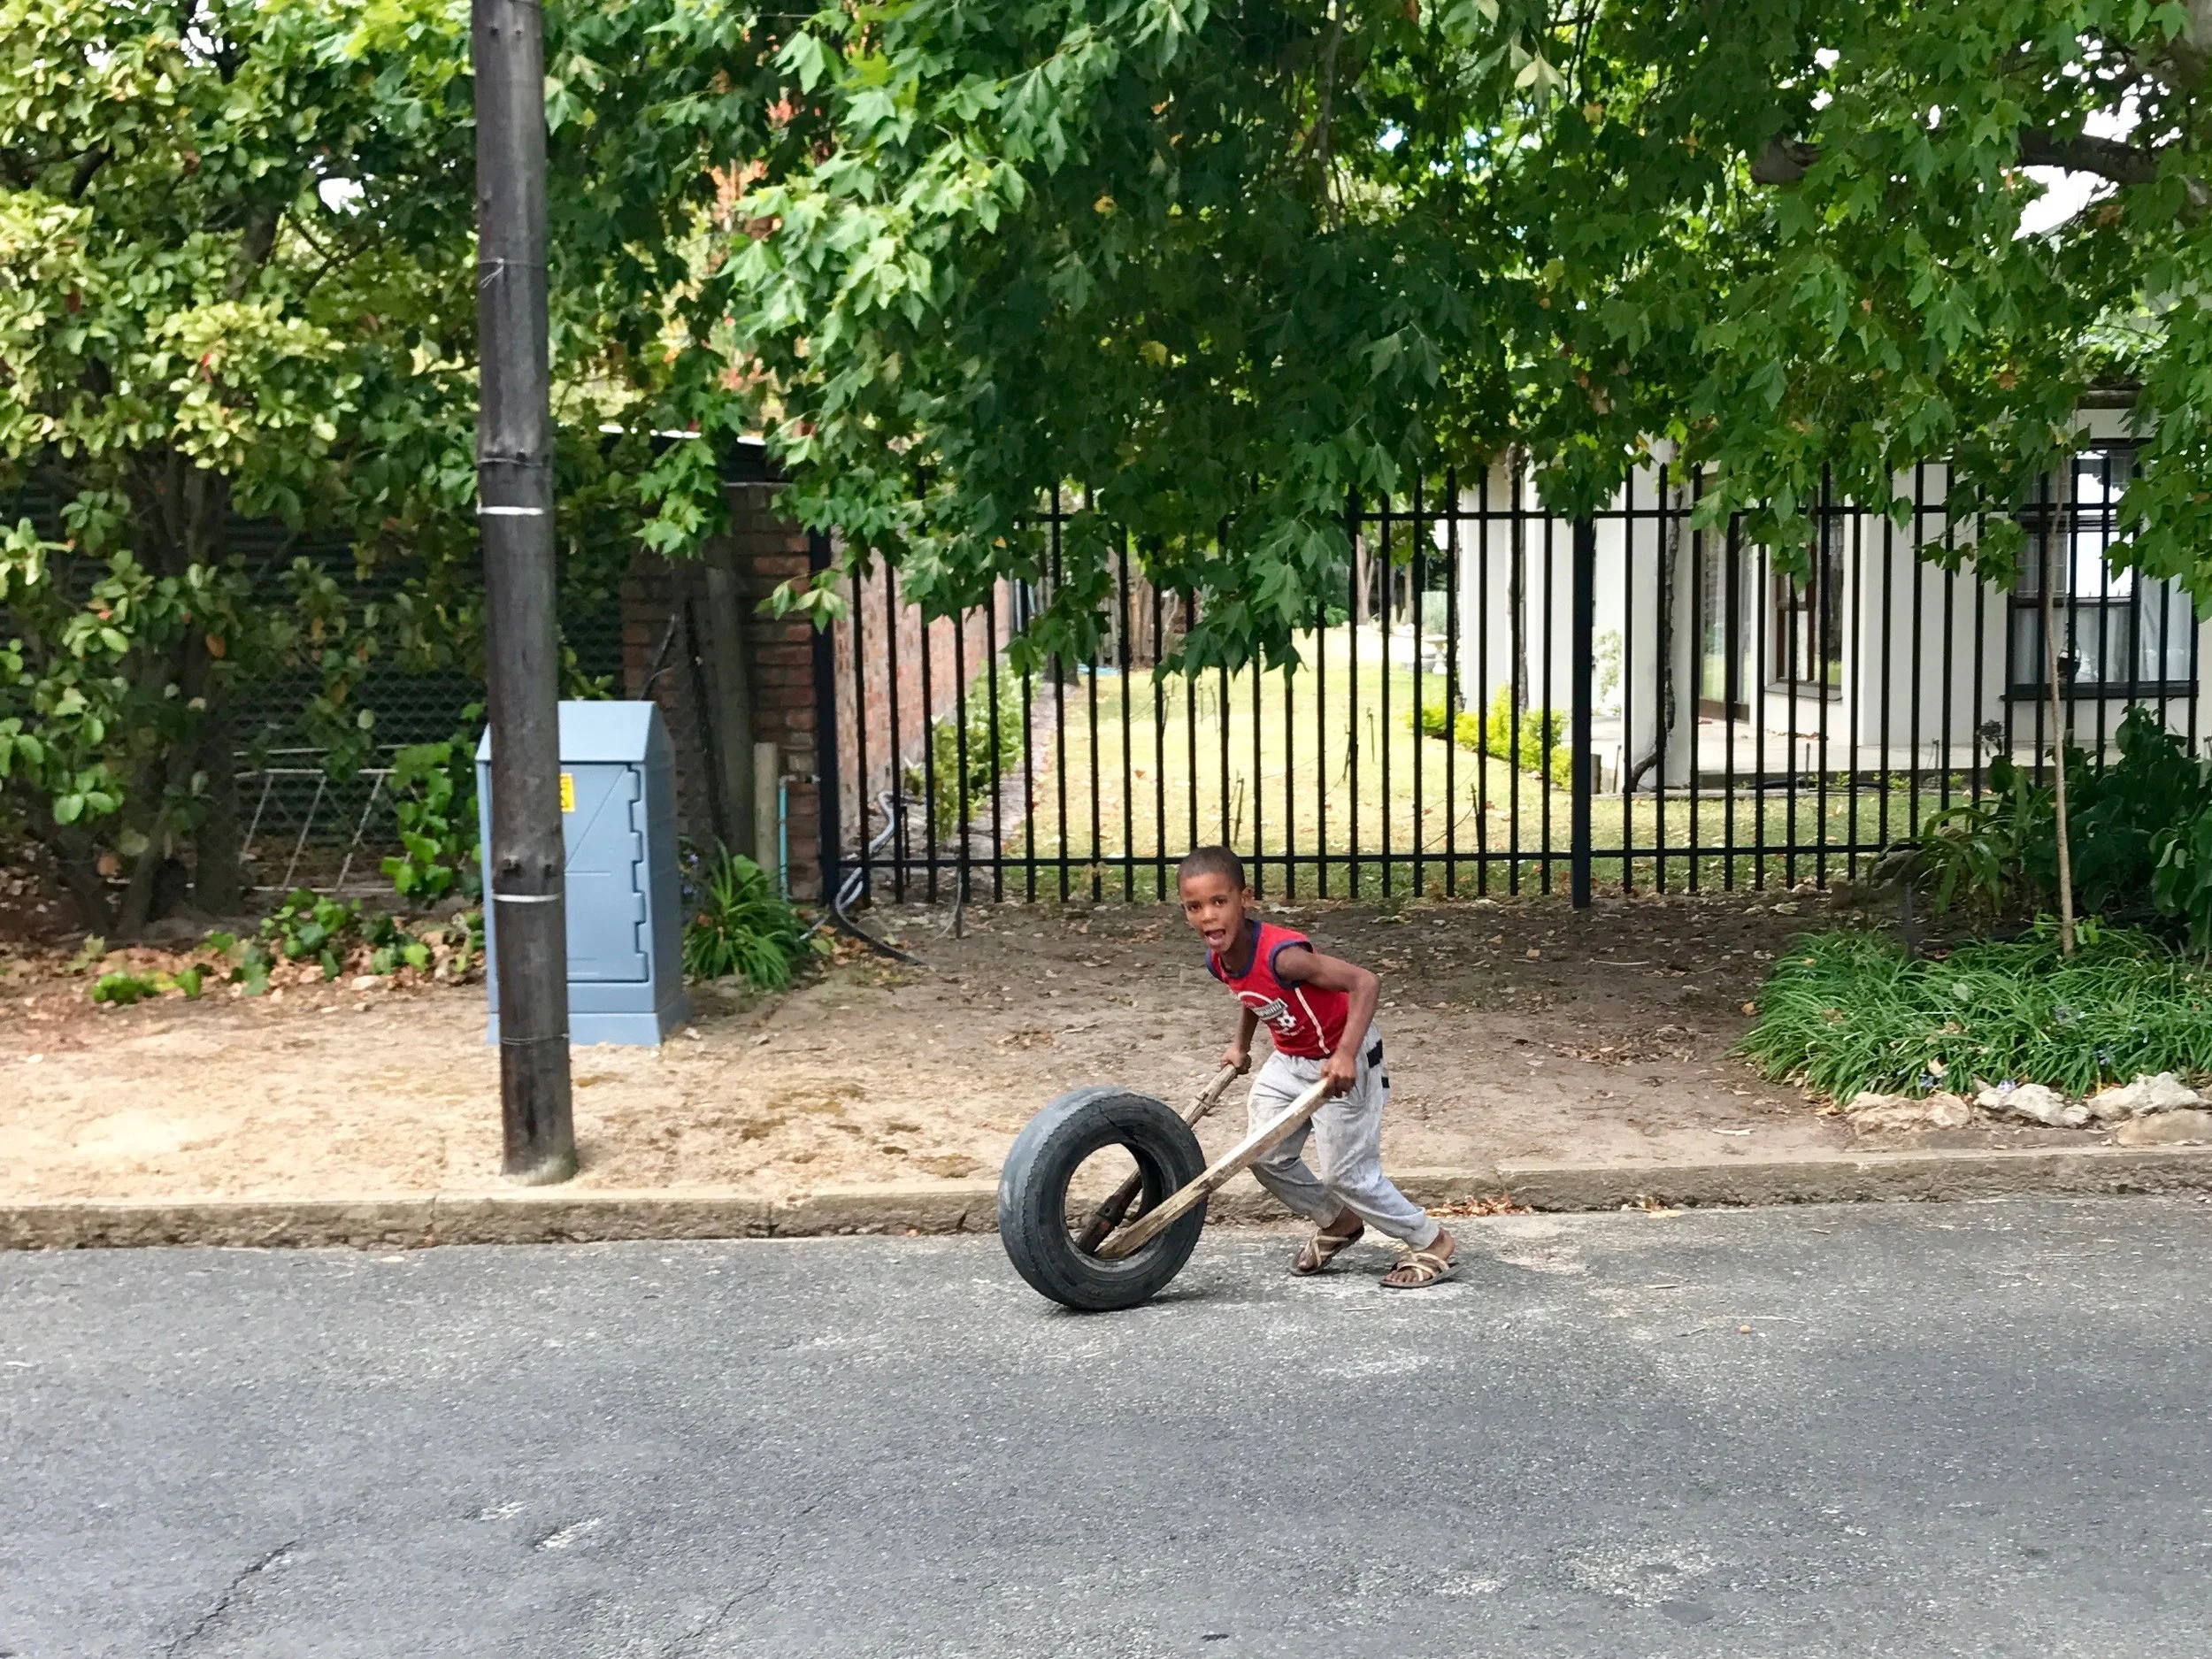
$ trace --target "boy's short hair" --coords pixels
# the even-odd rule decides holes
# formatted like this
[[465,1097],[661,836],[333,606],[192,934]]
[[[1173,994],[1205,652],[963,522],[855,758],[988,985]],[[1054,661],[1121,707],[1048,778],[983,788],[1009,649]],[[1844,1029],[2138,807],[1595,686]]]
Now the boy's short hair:
[[1239,890],[1248,886],[1244,866],[1240,857],[1225,846],[1212,845],[1200,848],[1189,854],[1179,863],[1177,872],[1178,883],[1198,876],[1212,874],[1226,877]]

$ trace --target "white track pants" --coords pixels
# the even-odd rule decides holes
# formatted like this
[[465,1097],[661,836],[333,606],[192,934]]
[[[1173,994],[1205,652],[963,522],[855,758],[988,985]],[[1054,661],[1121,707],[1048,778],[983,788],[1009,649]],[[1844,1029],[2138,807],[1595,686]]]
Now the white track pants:
[[[1325,1102],[1309,1123],[1253,1165],[1253,1173],[1263,1187],[1294,1213],[1323,1225],[1346,1209],[1386,1235],[1421,1248],[1432,1243],[1441,1230],[1438,1223],[1397,1189],[1382,1171],[1379,1148],[1381,1121],[1389,1087],[1379,1033],[1371,1026],[1362,1048],[1356,1084],[1350,1090]],[[1275,1053],[1264,1062],[1252,1083],[1248,1107],[1249,1125],[1255,1128],[1279,1115],[1319,1079],[1321,1061]],[[1310,1133],[1315,1144],[1318,1175],[1302,1159]]]

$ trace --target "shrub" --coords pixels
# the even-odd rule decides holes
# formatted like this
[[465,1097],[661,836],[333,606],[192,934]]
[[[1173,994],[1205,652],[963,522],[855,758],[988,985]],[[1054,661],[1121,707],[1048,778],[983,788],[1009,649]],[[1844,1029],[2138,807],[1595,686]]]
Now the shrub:
[[2147,933],[2089,924],[2083,926],[2076,956],[2061,956],[2055,927],[2041,924],[2020,939],[1967,945],[1940,958],[1916,959],[1898,945],[1873,933],[1843,930],[1796,941],[1777,964],[1758,1002],[1758,1019],[1739,1047],[1769,1078],[1795,1079],[1840,1101],[1865,1089],[1918,1094],[1940,1087],[1971,1093],[1974,1082],[2033,1081],[2075,1094],[2143,1073],[2212,1071],[2212,972]]
[[434,964],[434,943],[451,947],[460,972],[480,949],[480,920],[465,917],[418,935],[411,933],[387,911],[365,911],[358,904],[322,897],[304,889],[295,892],[262,926],[258,947],[249,947],[231,977],[250,983],[257,977],[265,985],[269,958],[319,964],[326,979],[335,979],[349,964],[356,971],[387,977],[404,967],[427,972]]
[[262,925],[259,937],[278,955],[290,962],[317,961],[322,965],[325,979],[335,979],[342,967],[343,956],[361,927],[362,915],[357,904],[323,897],[305,889],[296,890]]
[[403,855],[385,857],[381,866],[399,895],[419,904],[431,904],[457,887],[471,892],[479,881],[471,866],[476,856],[478,834],[474,764],[471,748],[464,740],[411,746],[396,752],[388,778]]
[[158,995],[161,988],[153,976],[135,973],[126,971],[104,972],[89,994],[95,1002],[127,1006]]
[[712,980],[737,975],[757,988],[775,989],[788,987],[796,966],[808,952],[808,926],[802,914],[777,893],[770,877],[752,859],[726,853],[708,869],[697,896],[697,907],[685,930],[682,957],[687,978]]
[[997,741],[994,746],[990,680],[980,678],[966,693],[964,742],[957,713],[932,722],[929,733],[930,760],[928,771],[918,764],[906,768],[902,786],[910,797],[923,798],[926,785],[933,785],[933,818],[939,838],[958,833],[962,815],[962,779],[964,756],[968,822],[989,822],[991,797],[1002,777],[1019,773],[1027,749],[1028,714],[1021,680],[1010,667],[1002,665],[996,673]]
[[[278,969],[289,967],[283,981],[295,982],[317,972],[326,981],[345,973],[390,976],[409,969],[442,980],[464,979],[482,958],[481,913],[472,910],[411,931],[388,913],[369,911],[303,890],[294,893],[251,938],[215,932],[196,945],[172,953],[147,947],[131,950],[123,963],[102,972],[89,992],[94,1002],[120,1005],[173,994],[196,1000],[211,978],[252,997],[270,992]],[[107,961],[104,941],[91,938],[72,970],[85,971]]]
[[[2082,913],[2136,920],[2161,915],[2181,919],[2200,949],[2212,946],[2212,767],[2190,757],[2184,741],[2146,707],[2131,708],[2116,733],[2116,758],[2105,763],[2069,744],[2064,750],[2075,897]],[[1908,876],[1939,910],[1957,910],[1981,918],[2055,908],[2058,888],[2055,789],[2002,754],[1989,762],[1987,793],[1937,814],[1924,825],[1908,865]]]
[[1449,718],[1441,702],[1425,702],[1419,711],[1419,731],[1434,737],[1448,736],[1461,746],[1512,764],[1517,759],[1519,769],[1545,778],[1556,787],[1571,787],[1573,758],[1564,734],[1563,718],[1549,709],[1524,709],[1516,722],[1509,688],[1501,688],[1486,715],[1466,710]]

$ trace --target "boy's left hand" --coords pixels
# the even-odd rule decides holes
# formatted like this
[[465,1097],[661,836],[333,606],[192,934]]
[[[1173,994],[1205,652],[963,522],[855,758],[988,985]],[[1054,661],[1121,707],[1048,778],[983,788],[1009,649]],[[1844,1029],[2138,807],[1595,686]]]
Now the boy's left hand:
[[1357,1066],[1356,1057],[1339,1052],[1333,1053],[1323,1061],[1320,1069],[1320,1079],[1328,1086],[1328,1092],[1331,1096],[1340,1095],[1349,1091],[1356,1082]]

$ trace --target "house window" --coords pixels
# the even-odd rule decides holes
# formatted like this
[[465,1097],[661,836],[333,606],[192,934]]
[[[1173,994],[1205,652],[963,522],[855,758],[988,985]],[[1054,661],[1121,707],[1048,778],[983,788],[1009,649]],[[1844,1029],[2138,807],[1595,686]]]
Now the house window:
[[2036,505],[2024,518],[2029,533],[2025,558],[2012,595],[2008,652],[2009,687],[2016,697],[2048,695],[2048,660],[2044,641],[2044,582],[2054,582],[2058,672],[2062,695],[2078,698],[2189,695],[2195,680],[2196,629],[2192,603],[2176,582],[2113,566],[2107,556],[2118,539],[2117,506],[2133,470],[2134,452],[2127,446],[2109,445],[2079,453],[2055,481],[2052,501]]
[[1771,641],[1771,678],[1778,687],[1833,693],[1840,687],[1842,672],[1844,567],[1847,518],[1841,511],[1823,511],[1807,574],[1800,579],[1776,566],[1770,572],[1774,612]]

